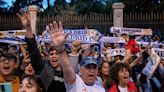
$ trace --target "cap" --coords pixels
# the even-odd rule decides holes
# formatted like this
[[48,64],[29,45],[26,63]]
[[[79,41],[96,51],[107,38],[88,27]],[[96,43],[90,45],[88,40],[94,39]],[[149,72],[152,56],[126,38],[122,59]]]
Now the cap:
[[84,67],[88,65],[93,64],[97,66],[98,66],[98,60],[95,58],[90,56],[86,56],[88,57],[85,57],[81,60],[80,65],[80,66],[84,66]]

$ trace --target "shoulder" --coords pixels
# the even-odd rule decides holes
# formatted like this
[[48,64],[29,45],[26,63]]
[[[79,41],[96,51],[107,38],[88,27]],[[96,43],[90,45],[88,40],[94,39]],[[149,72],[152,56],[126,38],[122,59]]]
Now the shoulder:
[[136,83],[130,82],[128,84],[129,87],[127,88],[132,91],[133,89],[134,91],[132,92],[138,92],[137,88],[135,84]]
[[108,91],[109,92],[118,92],[117,89],[116,85],[117,87],[116,83],[115,85],[114,83]]
[[130,82],[128,83],[129,87],[136,87],[134,82]]
[[105,90],[102,86],[95,84],[94,87],[95,88],[98,90],[100,91],[98,92],[105,92]]
[[69,92],[76,92],[77,88],[79,91],[83,86],[84,88],[84,83],[79,75],[76,74],[76,79],[73,84],[69,84],[65,83],[65,86],[68,91]]

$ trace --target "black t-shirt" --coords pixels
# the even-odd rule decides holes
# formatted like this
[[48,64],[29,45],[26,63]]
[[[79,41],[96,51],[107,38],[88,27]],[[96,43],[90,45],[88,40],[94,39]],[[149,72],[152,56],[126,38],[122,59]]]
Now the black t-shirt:
[[63,72],[59,71],[55,71],[54,76],[54,78],[52,82],[48,88],[47,92],[66,92],[66,88],[65,88],[63,76]]

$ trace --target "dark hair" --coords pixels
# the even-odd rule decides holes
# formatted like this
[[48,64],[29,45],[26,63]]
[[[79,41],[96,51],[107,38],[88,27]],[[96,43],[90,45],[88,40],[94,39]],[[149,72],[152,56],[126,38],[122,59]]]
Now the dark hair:
[[37,92],[42,92],[39,82],[37,77],[33,75],[25,75],[21,78],[20,83],[26,78],[29,83],[33,82],[34,83],[35,83],[37,88]]
[[49,53],[54,50],[56,50],[56,47],[55,46],[51,46],[49,50],[48,49],[48,53]]
[[1,57],[5,57],[7,59],[14,59],[15,62],[17,62],[17,58],[16,55],[9,53],[4,53],[6,54],[2,54]]
[[[105,89],[109,89],[112,85],[114,83],[113,80],[110,78],[110,73],[108,73],[109,75],[102,74],[101,70],[102,70],[102,67],[106,63],[109,65],[109,68],[110,68],[110,65],[109,62],[106,61],[102,61],[100,65],[98,71],[99,72],[98,75],[99,77],[101,77],[103,86]],[[109,69],[110,70],[110,69]]]
[[0,48],[0,57],[3,53],[3,50],[4,49]]
[[12,48],[11,47],[16,49],[18,47],[15,45],[9,45],[8,48]]
[[110,64],[106,61],[102,61],[99,66],[98,70],[100,75],[102,75],[101,71],[102,67],[104,64],[105,63],[107,63],[110,67]]
[[110,70],[110,75],[112,76],[110,76],[112,80],[116,82],[117,84],[119,82],[118,77],[118,72],[124,68],[127,69],[130,74],[131,74],[131,71],[128,64],[119,62],[114,64],[113,64]]

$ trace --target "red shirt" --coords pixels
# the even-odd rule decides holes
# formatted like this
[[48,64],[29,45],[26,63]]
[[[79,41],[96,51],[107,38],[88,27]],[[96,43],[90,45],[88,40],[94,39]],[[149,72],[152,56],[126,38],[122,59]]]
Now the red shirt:
[[[128,92],[138,92],[138,91],[134,83],[133,82],[129,82],[128,85]],[[117,86],[119,85],[116,85],[116,83],[107,91],[110,92],[120,92]]]

